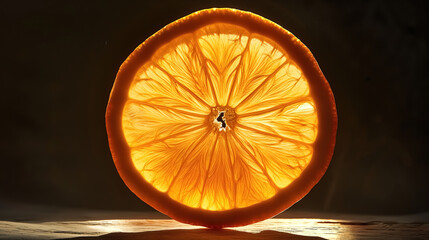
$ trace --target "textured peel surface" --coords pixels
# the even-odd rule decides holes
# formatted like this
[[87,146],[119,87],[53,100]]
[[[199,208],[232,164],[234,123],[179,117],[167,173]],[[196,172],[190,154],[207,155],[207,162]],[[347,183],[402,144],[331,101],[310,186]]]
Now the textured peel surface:
[[244,28],[229,24],[216,23],[178,37],[156,51],[150,61],[142,64],[132,83],[122,117],[123,131],[131,152],[131,159],[143,178],[157,189],[180,203],[192,207],[218,211],[250,206],[273,197],[279,190],[286,187],[301,174],[312,159],[313,144],[317,136],[317,111],[306,78],[300,69],[280,46],[266,37],[249,32]]

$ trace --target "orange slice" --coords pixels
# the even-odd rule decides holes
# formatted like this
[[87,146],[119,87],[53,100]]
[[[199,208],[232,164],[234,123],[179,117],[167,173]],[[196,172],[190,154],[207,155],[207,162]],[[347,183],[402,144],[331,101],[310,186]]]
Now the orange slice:
[[244,225],[274,216],[292,205],[306,194],[320,179],[328,167],[334,148],[337,124],[337,117],[333,94],[316,61],[309,50],[294,35],[272,22],[252,13],[231,9],[208,9],[191,14],[168,25],[142,43],[123,63],[117,75],[111,94],[106,113],[106,123],[110,146],[114,161],[120,175],[128,187],[141,199],[156,209],[181,222],[216,228]]

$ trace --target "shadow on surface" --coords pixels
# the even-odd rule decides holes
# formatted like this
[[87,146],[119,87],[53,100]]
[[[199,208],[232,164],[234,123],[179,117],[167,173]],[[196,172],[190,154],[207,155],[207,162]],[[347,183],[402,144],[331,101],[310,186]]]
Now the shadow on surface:
[[269,230],[263,231],[259,233],[251,233],[233,230],[222,230],[200,229],[185,230],[179,229],[178,230],[174,230],[152,231],[136,233],[112,233],[100,236],[69,238],[75,240],[139,240],[146,239],[144,240],[159,239],[192,240],[208,239],[206,240],[239,239],[265,239],[269,240],[274,239],[307,240],[325,239],[318,237],[311,237],[292,234]]

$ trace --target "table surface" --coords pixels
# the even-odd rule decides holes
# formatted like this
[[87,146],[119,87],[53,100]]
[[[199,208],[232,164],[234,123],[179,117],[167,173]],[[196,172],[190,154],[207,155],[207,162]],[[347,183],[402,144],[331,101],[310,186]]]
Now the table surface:
[[299,212],[291,210],[286,211],[274,218],[257,223],[242,227],[213,230],[177,222],[157,212],[125,212],[58,208],[42,206],[8,205],[0,205],[0,239],[129,239],[167,239],[172,238],[176,240],[187,239],[283,239],[429,239],[429,213],[398,216],[378,216],[304,212]]

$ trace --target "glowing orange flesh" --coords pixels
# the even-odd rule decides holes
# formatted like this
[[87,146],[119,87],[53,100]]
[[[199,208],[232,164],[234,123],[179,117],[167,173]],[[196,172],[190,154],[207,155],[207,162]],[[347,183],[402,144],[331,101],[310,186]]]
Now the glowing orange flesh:
[[156,51],[150,62],[144,63],[134,78],[122,116],[123,131],[131,152],[131,158],[136,168],[145,180],[174,200],[191,207],[209,210],[224,210],[247,207],[271,198],[281,189],[287,186],[302,173],[312,158],[313,144],[317,135],[317,114],[307,81],[300,69],[280,46],[266,37],[250,33],[245,29],[231,24],[217,23],[201,28],[194,32],[180,36]]

